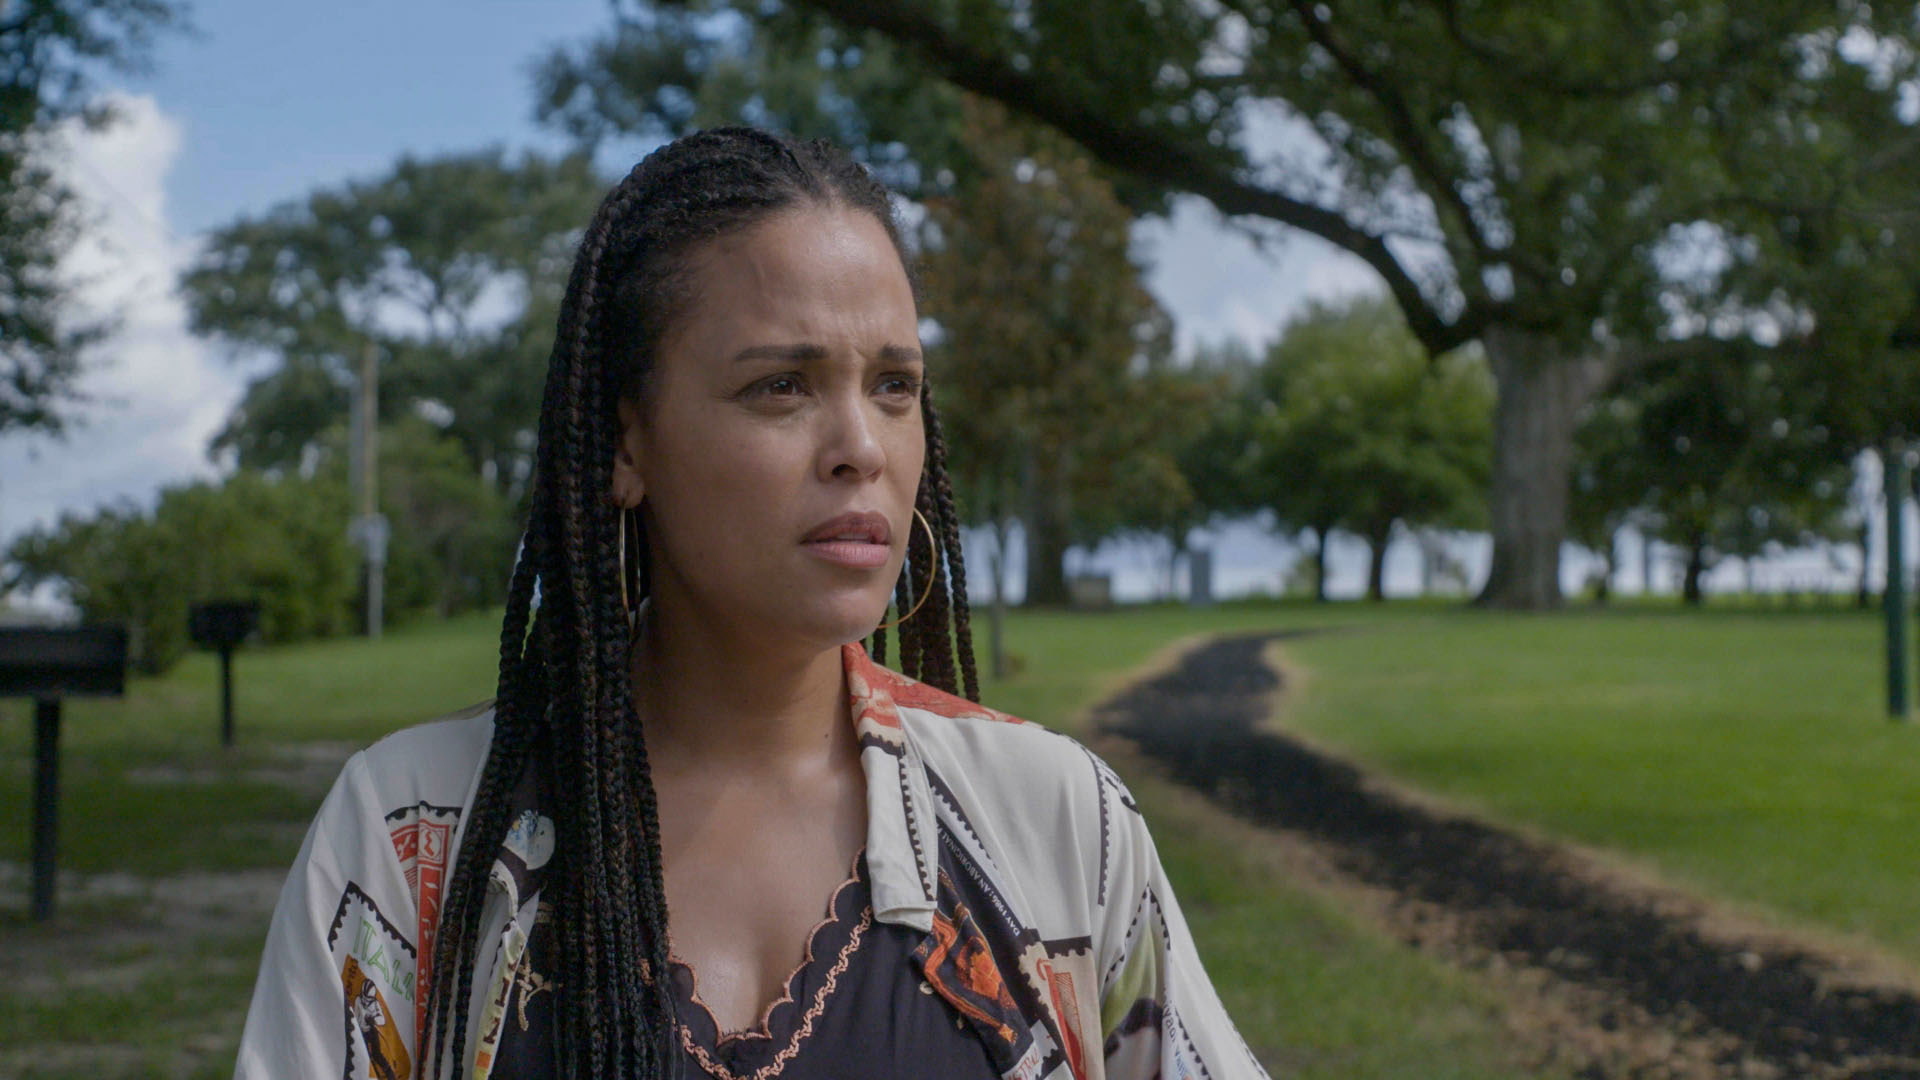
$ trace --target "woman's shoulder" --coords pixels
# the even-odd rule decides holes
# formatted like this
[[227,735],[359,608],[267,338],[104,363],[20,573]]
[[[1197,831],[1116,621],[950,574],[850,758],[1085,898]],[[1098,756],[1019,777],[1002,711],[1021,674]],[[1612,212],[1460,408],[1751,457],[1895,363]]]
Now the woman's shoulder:
[[476,766],[490,745],[493,725],[493,700],[488,700],[387,734],[366,747],[359,755],[369,769],[416,771],[422,767],[437,768],[466,763]]
[[327,801],[337,810],[345,810],[358,817],[390,818],[427,807],[449,815],[457,815],[470,797],[474,780],[490,748],[493,723],[492,701],[488,701],[390,733],[353,755],[345,764]]
[[906,689],[893,691],[902,722],[929,770],[953,788],[972,788],[986,801],[997,805],[1047,803],[1088,806],[1096,805],[1113,772],[1092,751],[1070,735],[908,679]]

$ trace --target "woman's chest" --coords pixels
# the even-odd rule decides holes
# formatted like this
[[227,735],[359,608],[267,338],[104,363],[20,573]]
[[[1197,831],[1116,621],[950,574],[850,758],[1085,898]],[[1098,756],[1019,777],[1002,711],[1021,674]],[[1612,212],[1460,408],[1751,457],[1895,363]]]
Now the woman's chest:
[[[751,1024],[736,1030],[718,1020],[707,1002],[705,978],[679,962],[669,970],[669,990],[675,1013],[674,1049],[679,1075],[726,1080],[857,1080],[898,1076],[993,1077],[1000,1075],[980,1026],[988,1017],[962,1008],[937,992],[925,976],[925,933],[874,919],[864,867],[835,890],[826,918],[812,928],[806,957],[788,973],[780,991]],[[505,1029],[492,1075],[498,1079],[555,1076],[552,1042],[555,992],[564,993],[564,973],[553,970],[549,924],[537,923],[518,976],[509,983]]]

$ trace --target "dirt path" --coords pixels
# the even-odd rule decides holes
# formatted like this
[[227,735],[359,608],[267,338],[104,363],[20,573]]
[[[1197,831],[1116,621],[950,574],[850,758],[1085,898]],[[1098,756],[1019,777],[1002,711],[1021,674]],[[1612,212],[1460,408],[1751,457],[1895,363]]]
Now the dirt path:
[[[1127,738],[1174,775],[1250,821],[1295,835],[1351,881],[1388,894],[1384,910],[1396,933],[1457,960],[1525,972],[1510,983],[1556,999],[1560,1012],[1608,1036],[1609,1052],[1587,1059],[1580,1075],[1594,1077],[1920,1078],[1920,1000],[1910,988],[1861,980],[1849,959],[1785,941],[1729,932],[1703,900],[1627,881],[1573,852],[1432,807],[1371,781],[1354,767],[1261,726],[1272,712],[1281,679],[1261,658],[1266,645],[1284,634],[1219,638],[1192,650],[1167,673],[1129,687],[1094,711],[1101,729]],[[1562,1032],[1571,1041],[1588,1042],[1593,1032]]]

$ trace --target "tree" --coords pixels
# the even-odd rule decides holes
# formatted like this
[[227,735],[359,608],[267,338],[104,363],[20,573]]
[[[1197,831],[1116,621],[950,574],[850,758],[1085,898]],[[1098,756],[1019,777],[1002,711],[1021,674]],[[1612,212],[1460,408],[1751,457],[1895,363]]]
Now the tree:
[[1351,531],[1371,545],[1368,598],[1383,599],[1384,557],[1396,526],[1467,526],[1481,515],[1494,392],[1484,361],[1471,349],[1461,349],[1430,362],[1390,303],[1370,297],[1339,306],[1317,305],[1291,324],[1271,349],[1259,378],[1253,456],[1244,469],[1246,500],[1271,508],[1283,524],[1315,533],[1316,598],[1325,600],[1325,550],[1333,529]]
[[232,453],[243,467],[297,467],[343,414],[364,349],[376,349],[382,360],[380,399],[383,421],[425,410],[464,449],[474,469],[511,491],[525,477],[542,378],[573,244],[607,186],[583,154],[551,161],[528,153],[513,161],[494,150],[422,160],[404,156],[386,175],[329,189],[217,230],[183,280],[195,330],[226,340],[240,354],[269,356],[274,368],[253,382],[211,448]]
[[[393,526],[386,583],[388,608],[395,611],[423,610],[444,616],[505,602],[520,527],[512,501],[475,473],[460,441],[420,417],[403,417],[381,431],[379,494],[381,509]],[[347,456],[342,447],[329,464],[345,465]]]
[[[844,28],[843,49],[883,36],[956,86],[996,99],[1069,135],[1140,195],[1199,194],[1226,216],[1306,230],[1362,258],[1381,275],[1416,338],[1435,356],[1480,340],[1498,387],[1490,507],[1495,557],[1483,600],[1501,606],[1555,605],[1576,416],[1587,402],[1634,365],[1685,351],[1665,305],[1677,287],[1676,240],[1740,206],[1782,163],[1723,150],[1750,137],[1756,117],[1803,127],[1827,86],[1876,88],[1880,101],[1893,102],[1916,56],[1896,8],[1794,1],[1667,0],[1651,5],[1429,1],[1336,6],[1301,0],[1230,0],[1217,4],[1143,5],[1124,0],[1052,5],[911,0],[881,5],[842,0],[794,0]],[[778,3],[752,6],[769,34],[819,34]],[[1287,132],[1278,151],[1252,136],[1255,117],[1279,118]],[[1793,146],[1805,162],[1824,158],[1820,147]],[[1862,56],[1861,40],[1889,45]]]
[[29,0],[0,7],[0,432],[17,429],[58,434],[80,398],[76,386],[83,350],[107,329],[103,322],[76,317],[59,263],[82,226],[72,196],[50,167],[56,125],[76,120],[97,126],[110,121],[112,114],[93,99],[93,76],[102,68],[134,69],[143,65],[155,34],[179,24],[181,6],[164,0]]
[[1649,533],[1688,552],[1682,595],[1691,604],[1703,602],[1702,577],[1723,557],[1755,558],[1778,544],[1795,546],[1844,535],[1851,457],[1838,446],[1829,427],[1807,413],[1786,373],[1777,365],[1753,359],[1751,349],[1729,345],[1716,357],[1643,370],[1625,381],[1582,429],[1576,517],[1616,523],[1635,513]]
[[1237,510],[1233,469],[1246,441],[1246,418],[1241,407],[1254,365],[1249,351],[1233,343],[1217,348],[1201,348],[1182,365],[1164,357],[1139,376],[1135,394],[1142,421],[1137,441],[1121,455],[1114,502],[1119,529],[1164,541],[1167,551],[1167,589],[1172,592],[1177,562],[1187,554],[1190,534],[1220,514]]
[[993,105],[970,106],[961,136],[978,166],[978,179],[953,194],[927,199],[923,276],[926,314],[939,323],[944,341],[935,371],[957,478],[979,496],[989,525],[1017,511],[1027,542],[1027,601],[1065,604],[1064,554],[1071,543],[1096,540],[1122,525],[1117,492],[1148,500],[1147,489],[1178,482],[1177,468],[1155,458],[1148,433],[1162,415],[1135,374],[1170,349],[1170,324],[1141,282],[1141,268],[1131,255],[1130,216],[1081,156],[1062,140],[1014,121]]
[[283,642],[338,633],[349,627],[354,584],[352,557],[341,524],[346,511],[346,489],[337,483],[294,475],[272,476],[244,470],[219,483],[194,483],[164,489],[151,513],[129,503],[105,507],[90,515],[66,514],[54,527],[31,530],[16,539],[5,557],[13,575],[0,585],[7,589],[50,583],[61,585],[86,620],[115,619],[127,621],[133,635],[133,663],[146,674],[163,673],[186,652],[188,610],[191,603],[214,599],[255,599],[261,603],[260,633],[267,642]]

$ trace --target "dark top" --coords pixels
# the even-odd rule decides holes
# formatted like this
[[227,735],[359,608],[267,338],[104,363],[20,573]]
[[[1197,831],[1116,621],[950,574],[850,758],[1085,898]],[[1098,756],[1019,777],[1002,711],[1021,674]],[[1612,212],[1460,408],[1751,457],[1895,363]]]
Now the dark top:
[[[905,1076],[956,1078],[1000,1076],[977,1030],[925,981],[916,951],[927,936],[911,928],[877,921],[872,914],[869,876],[863,851],[851,876],[831,896],[825,918],[810,933],[806,958],[789,976],[783,996],[770,1005],[754,1029],[722,1034],[711,1012],[698,996],[696,974],[683,963],[673,962],[669,977],[678,1018],[675,1075],[725,1080],[885,1080]],[[529,940],[526,963],[510,989],[502,1038],[492,1076],[504,1080],[543,1080],[554,1075],[551,1051],[551,993],[545,993],[549,922],[539,919]]]

